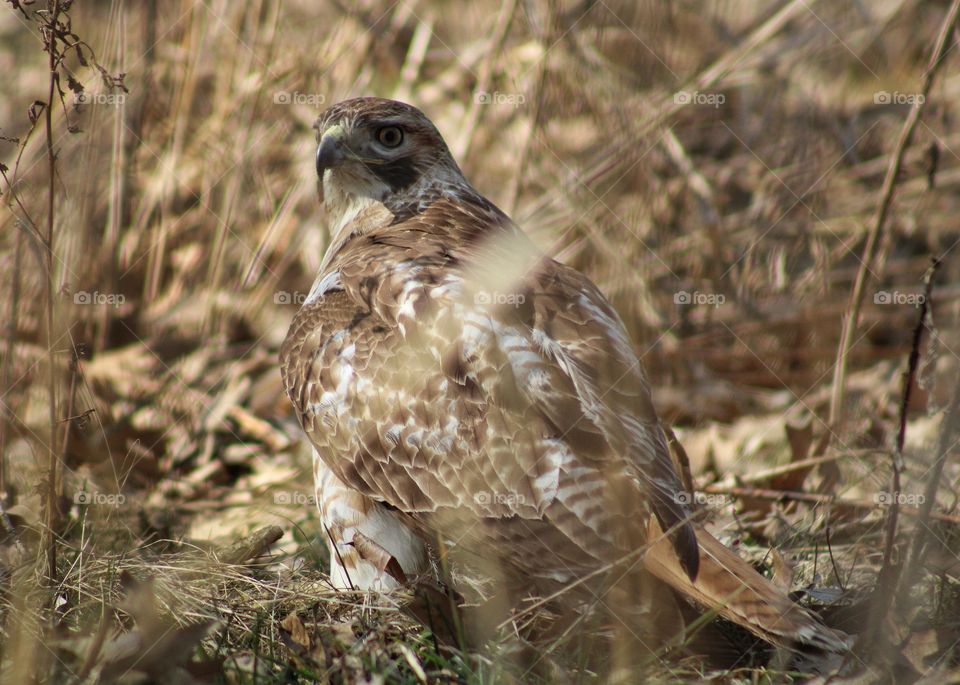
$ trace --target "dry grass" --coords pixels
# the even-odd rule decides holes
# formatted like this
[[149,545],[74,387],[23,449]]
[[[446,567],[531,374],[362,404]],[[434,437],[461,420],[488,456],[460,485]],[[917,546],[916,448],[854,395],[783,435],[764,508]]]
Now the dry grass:
[[[159,681],[298,682],[505,682],[535,678],[511,665],[509,638],[483,656],[445,653],[388,598],[337,596],[324,582],[325,555],[309,494],[309,456],[280,387],[276,349],[321,260],[327,237],[316,199],[311,124],[324,105],[358,93],[392,96],[417,104],[435,120],[475,185],[514,216],[545,249],[588,273],[616,304],[645,359],[661,414],[676,426],[720,533],[793,587],[814,587],[830,621],[860,633],[865,603],[882,565],[884,520],[906,365],[929,259],[941,256],[907,422],[898,559],[921,529],[933,532],[917,572],[883,625],[883,642],[902,656],[871,661],[874,678],[942,678],[957,665],[958,545],[956,421],[943,419],[958,382],[960,156],[960,55],[948,50],[906,153],[847,360],[843,413],[828,426],[842,324],[898,134],[919,90],[949,3],[905,0],[872,3],[764,2],[303,2],[83,2],[69,8],[73,29],[130,91],[108,88],[98,70],[68,55],[63,68],[85,86],[86,105],[50,109],[56,164],[52,214],[43,120],[33,127],[27,110],[48,97],[49,71],[33,6],[19,12],[9,0],[0,11],[0,159],[6,166],[0,217],[0,364],[3,536],[0,552],[0,683],[63,682],[147,676]],[[52,346],[47,344],[46,273],[31,228],[53,217]],[[698,679],[694,662],[670,659],[643,664],[647,679]],[[595,680],[560,644],[543,679]],[[274,524],[285,532],[279,543],[230,558],[235,541]],[[159,637],[162,645],[124,672],[124,640]],[[930,517],[922,511],[929,474],[941,453],[947,456]],[[53,521],[55,570],[33,562]],[[772,466],[817,456],[812,468],[758,477]],[[60,502],[46,510],[50,450]],[[722,676],[759,681],[788,677],[760,670]],[[188,626],[214,621],[202,641]],[[59,432],[51,442],[50,406]],[[53,370],[55,403],[45,380]]]

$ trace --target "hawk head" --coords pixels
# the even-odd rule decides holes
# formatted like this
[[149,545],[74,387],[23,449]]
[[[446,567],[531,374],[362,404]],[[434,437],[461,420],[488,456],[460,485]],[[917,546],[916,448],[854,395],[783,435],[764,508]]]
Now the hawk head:
[[365,96],[337,103],[324,112],[316,122],[319,142],[316,158],[321,197],[337,228],[341,227],[367,205],[380,202],[399,219],[419,213],[426,205],[443,195],[461,196],[475,193],[458,167],[437,128],[419,109],[401,102]]

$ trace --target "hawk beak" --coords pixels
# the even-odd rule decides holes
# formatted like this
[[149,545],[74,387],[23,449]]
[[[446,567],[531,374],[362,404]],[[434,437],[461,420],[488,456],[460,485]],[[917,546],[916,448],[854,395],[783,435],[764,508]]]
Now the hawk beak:
[[318,176],[322,181],[325,170],[335,167],[343,161],[346,157],[343,149],[342,140],[342,130],[338,125],[325,131],[321,138],[316,157],[316,164]]

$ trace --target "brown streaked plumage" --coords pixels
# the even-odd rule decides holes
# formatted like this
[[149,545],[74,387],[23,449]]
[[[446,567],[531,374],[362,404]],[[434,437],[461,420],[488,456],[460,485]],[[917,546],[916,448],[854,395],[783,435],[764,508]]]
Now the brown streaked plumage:
[[[802,643],[826,649],[841,649],[844,639],[820,623],[689,519],[684,490],[673,466],[642,368],[616,312],[587,277],[540,254],[514,223],[468,184],[433,124],[416,108],[389,100],[362,98],[336,104],[320,118],[317,162],[323,198],[333,229],[333,240],[309,297],[294,319],[280,355],[286,390],[317,453],[316,476],[322,512],[333,537],[331,553],[368,586],[367,578],[413,577],[428,566],[426,541],[437,540],[487,560],[496,559],[507,581],[541,596],[591,575],[648,545],[641,567],[685,596],[777,644]],[[404,572],[387,574],[390,556]]]

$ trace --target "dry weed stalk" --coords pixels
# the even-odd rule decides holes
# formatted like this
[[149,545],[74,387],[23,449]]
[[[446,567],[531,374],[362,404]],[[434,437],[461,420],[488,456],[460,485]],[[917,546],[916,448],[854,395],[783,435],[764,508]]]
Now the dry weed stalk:
[[58,528],[59,492],[58,484],[59,456],[57,445],[58,423],[56,354],[54,348],[54,320],[55,292],[54,255],[55,251],[54,234],[57,172],[52,115],[55,96],[60,96],[59,72],[62,59],[61,42],[63,31],[60,25],[61,0],[49,0],[45,19],[39,23],[44,40],[44,50],[48,53],[50,71],[48,95],[44,109],[45,121],[45,136],[48,166],[47,209],[46,233],[44,244],[46,343],[48,358],[48,396],[49,426],[46,498],[45,505],[46,517],[41,544],[46,556],[46,566],[42,571],[42,577],[53,587],[57,581],[56,532]]
[[[913,333],[907,368],[903,376],[903,386],[895,448],[891,455],[891,502],[886,518],[882,566],[878,578],[868,631],[862,642],[874,658],[884,651],[884,647],[874,639],[880,631],[892,606],[901,572],[903,560],[894,558],[901,497],[901,477],[905,467],[904,452],[911,395],[915,386],[920,357],[920,350],[923,334],[927,327],[928,305],[932,300],[933,280],[941,263],[935,259],[925,278],[925,292]],[[925,523],[921,516],[920,525]]]

